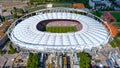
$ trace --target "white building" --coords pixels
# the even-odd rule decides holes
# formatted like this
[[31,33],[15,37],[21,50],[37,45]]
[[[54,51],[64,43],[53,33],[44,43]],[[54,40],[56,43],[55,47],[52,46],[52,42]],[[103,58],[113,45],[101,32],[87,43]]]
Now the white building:
[[117,60],[116,58],[116,62],[118,66],[119,68],[120,66],[120,56]]
[[110,4],[109,0],[89,0],[89,4],[92,8],[93,9],[101,8],[110,7],[111,6],[111,2]]
[[110,53],[109,57],[111,58],[113,62],[117,64],[117,67],[120,67],[120,54],[117,53],[119,52],[114,52],[116,53],[113,52],[111,53]]

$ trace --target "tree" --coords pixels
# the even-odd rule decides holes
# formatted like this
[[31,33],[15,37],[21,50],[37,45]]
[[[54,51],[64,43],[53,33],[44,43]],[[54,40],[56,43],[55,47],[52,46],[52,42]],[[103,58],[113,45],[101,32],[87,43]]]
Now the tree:
[[2,23],[3,22],[5,21],[5,17],[0,15],[0,19]]
[[2,20],[5,21],[5,17],[3,16],[2,15]]
[[4,51],[0,50],[0,54],[3,54],[3,52]]
[[14,15],[13,13],[13,18],[17,18],[18,17],[16,13]]
[[8,54],[14,54],[16,51],[17,50],[13,48],[12,45],[9,45],[10,51],[9,49]]
[[38,58],[39,57],[37,53],[31,53],[30,52],[29,57],[27,64],[27,68],[38,68],[39,61]]
[[80,68],[90,68],[90,61],[91,63],[90,57],[87,53],[81,52],[77,54],[80,59],[79,64],[80,62]]
[[95,11],[94,13],[93,11],[93,14],[99,17],[101,16],[101,13],[99,11]]
[[18,12],[20,13],[24,13],[23,9],[19,9]]
[[13,8],[15,12],[16,15],[17,13],[17,9],[18,8],[14,7]]

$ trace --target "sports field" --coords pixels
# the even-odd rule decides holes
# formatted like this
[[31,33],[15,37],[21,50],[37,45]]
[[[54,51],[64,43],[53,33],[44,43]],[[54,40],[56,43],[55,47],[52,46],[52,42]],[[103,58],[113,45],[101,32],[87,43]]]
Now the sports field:
[[80,31],[82,28],[82,24],[79,22],[74,20],[60,19],[50,19],[52,20],[47,20],[41,21],[41,22],[36,25],[38,26],[36,26],[39,31],[44,31],[52,33],[64,33],[73,32]]
[[73,32],[77,31],[76,27],[74,26],[46,26],[46,30],[47,32],[58,33],[62,33]]
[[111,14],[115,17],[118,22],[120,22],[120,12],[111,12]]

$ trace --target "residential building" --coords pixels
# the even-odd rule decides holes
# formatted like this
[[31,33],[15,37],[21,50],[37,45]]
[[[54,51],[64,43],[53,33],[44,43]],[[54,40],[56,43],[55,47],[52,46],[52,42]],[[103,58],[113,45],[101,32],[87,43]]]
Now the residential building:
[[109,23],[115,21],[117,20],[113,17],[115,16],[111,16],[113,15],[109,12],[105,12],[102,17],[103,20]]
[[8,38],[7,34],[6,33],[7,30],[11,24],[10,22],[5,22],[1,24],[0,27],[0,45],[4,44],[5,42]]
[[120,54],[116,51],[114,52],[110,52],[109,57],[110,58],[111,58],[113,63],[115,64],[113,65],[118,67],[116,68],[120,68]]
[[110,7],[111,6],[111,2],[110,4],[109,0],[89,0],[89,5],[93,8],[91,9],[96,9],[101,8]]
[[120,4],[120,0],[115,0],[115,1],[119,6]]

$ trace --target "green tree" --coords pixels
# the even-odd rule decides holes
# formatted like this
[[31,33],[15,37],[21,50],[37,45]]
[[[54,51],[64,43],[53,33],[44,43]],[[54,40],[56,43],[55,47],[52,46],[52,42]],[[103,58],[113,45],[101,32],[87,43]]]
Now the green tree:
[[23,9],[19,9],[18,12],[20,13],[24,13]]
[[101,16],[101,13],[99,11],[95,11],[94,13],[93,11],[93,14],[99,17]]
[[5,17],[3,15],[2,17],[2,21],[4,22],[5,21]]
[[17,14],[17,8],[15,7],[13,7],[15,14]]
[[27,68],[38,68],[39,61],[38,58],[39,57],[37,53],[31,53],[30,52],[29,57],[27,64]]
[[0,54],[3,54],[3,52],[4,51],[0,50]]
[[80,59],[79,64],[80,62],[80,68],[90,68],[90,61],[91,63],[90,57],[87,53],[81,52],[77,54]]
[[17,18],[18,17],[16,13],[14,15],[13,13],[13,18]]
[[14,54],[16,52],[16,48],[15,50],[11,44],[9,45],[10,51],[9,49],[8,54]]

